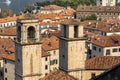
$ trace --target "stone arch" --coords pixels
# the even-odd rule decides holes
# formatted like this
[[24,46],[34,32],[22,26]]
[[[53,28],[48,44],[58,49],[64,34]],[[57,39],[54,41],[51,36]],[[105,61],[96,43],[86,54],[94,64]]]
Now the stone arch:
[[29,39],[35,38],[35,28],[32,26],[30,26],[27,30],[28,35],[27,33],[27,35]]

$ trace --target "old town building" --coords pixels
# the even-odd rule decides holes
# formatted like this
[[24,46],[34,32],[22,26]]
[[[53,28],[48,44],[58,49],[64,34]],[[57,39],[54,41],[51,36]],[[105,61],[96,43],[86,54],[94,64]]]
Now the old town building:
[[96,0],[97,6],[115,6],[116,4],[116,0]]
[[92,47],[91,51],[92,49],[91,56],[91,57],[98,56],[120,56],[119,52],[120,54],[120,35],[117,35],[113,34],[115,35],[105,36],[99,37],[96,39],[92,41]]
[[[61,30],[62,33],[60,39],[60,54],[59,52],[60,57],[60,61],[59,68],[60,70],[57,70],[58,73],[59,72],[61,72],[61,70],[64,72],[68,75],[67,76],[69,75],[75,78],[72,78],[72,80],[77,80],[75,79],[80,80],[88,80],[95,77],[96,76],[102,73],[106,70],[107,70],[120,63],[120,57],[111,56],[107,56],[95,57],[87,60],[86,58],[85,49],[85,38],[83,36],[83,27],[79,21],[77,20],[71,19],[73,20],[66,20],[63,22],[61,22],[61,28],[62,32]],[[41,79],[45,80],[43,79],[49,79],[51,77],[53,79],[58,80],[56,79],[61,80],[64,77],[60,76],[64,74],[65,73],[60,73],[62,74],[60,75],[58,75],[54,76],[54,75],[56,72],[56,71],[55,71],[53,71],[51,72],[43,78]],[[71,80],[71,79],[64,78],[66,79],[64,80]],[[58,78],[59,76],[59,79]]]
[[85,6],[79,5],[76,11],[76,15],[77,19],[81,19],[83,17],[89,16],[93,14],[95,14],[98,18],[99,20],[103,19],[101,20],[108,19],[118,19],[120,14],[120,7],[118,6],[89,6],[83,5]]

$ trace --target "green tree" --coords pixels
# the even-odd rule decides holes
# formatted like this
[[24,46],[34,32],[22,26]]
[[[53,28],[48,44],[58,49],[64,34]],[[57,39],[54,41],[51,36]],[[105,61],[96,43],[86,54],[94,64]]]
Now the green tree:
[[34,7],[30,4],[27,4],[24,9],[23,12],[26,13],[27,12],[31,13],[33,8]]
[[88,20],[97,20],[97,16],[95,14],[91,14],[90,16],[83,17],[82,16],[81,21]]
[[0,14],[0,18],[4,18],[10,16],[10,17],[14,15],[14,12],[13,11],[9,9],[10,10],[2,10],[2,12]]

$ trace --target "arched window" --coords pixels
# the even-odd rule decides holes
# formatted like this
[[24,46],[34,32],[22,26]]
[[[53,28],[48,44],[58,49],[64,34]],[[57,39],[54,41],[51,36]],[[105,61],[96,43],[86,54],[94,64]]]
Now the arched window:
[[28,28],[28,38],[35,38],[35,28],[31,26]]

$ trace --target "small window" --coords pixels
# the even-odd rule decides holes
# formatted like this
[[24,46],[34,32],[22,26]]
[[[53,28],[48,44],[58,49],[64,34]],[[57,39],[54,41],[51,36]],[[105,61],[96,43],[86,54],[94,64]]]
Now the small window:
[[53,65],[53,61],[50,61],[50,65]]
[[99,52],[101,52],[101,48],[99,48]]
[[7,78],[4,79],[7,80]]
[[46,76],[48,73],[45,73]]
[[56,65],[58,63],[57,59],[56,61]]
[[120,53],[120,49],[119,47],[119,51]]
[[117,50],[119,49],[115,48],[114,47],[113,52],[117,52]]
[[7,73],[7,68],[5,68],[5,72]]
[[3,74],[4,73],[0,72],[0,76],[3,76]]
[[49,69],[48,68],[48,65],[45,65],[45,70]]
[[106,55],[110,55],[110,50],[108,48],[106,51]]
[[65,58],[65,55],[62,55],[63,58]]
[[5,58],[5,64],[7,64],[7,60]]
[[91,74],[91,78],[93,78],[97,75],[94,73],[93,73]]
[[56,51],[54,51],[54,54],[56,54]]
[[49,59],[46,57],[45,60],[46,61]]
[[97,51],[96,50],[96,47],[94,46],[93,45],[93,50]]
[[20,59],[16,59],[18,60],[19,63],[20,61]]

